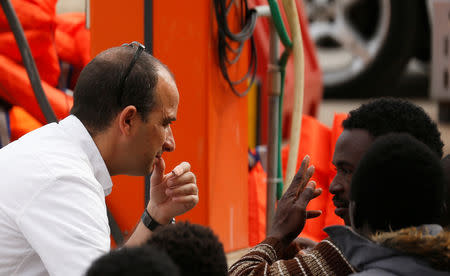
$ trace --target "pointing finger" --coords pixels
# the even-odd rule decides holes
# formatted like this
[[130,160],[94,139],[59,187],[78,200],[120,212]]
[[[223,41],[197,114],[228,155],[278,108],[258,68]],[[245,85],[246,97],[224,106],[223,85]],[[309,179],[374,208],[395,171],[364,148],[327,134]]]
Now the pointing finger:
[[310,200],[314,198],[314,195],[316,183],[313,181],[309,181],[305,188],[301,193],[297,201],[297,205],[298,203],[301,207],[306,209],[306,207]]
[[306,218],[309,219],[315,218],[321,215],[322,213],[322,211],[320,210],[310,210],[312,211],[307,211],[306,214]]
[[159,180],[156,182],[160,182],[164,175],[165,165],[165,163],[162,157],[158,157],[160,158],[156,158],[153,171],[151,178],[152,179]]
[[315,168],[316,167],[312,166],[308,168],[306,173],[303,177],[300,182],[300,186],[298,188],[296,194],[297,199],[299,195],[304,189],[309,180],[312,176],[314,174]]
[[302,179],[305,175],[307,173],[307,169],[309,164],[310,158],[307,154],[303,160],[301,165],[299,169],[295,175],[289,187],[286,191],[286,196],[291,196],[296,194],[296,192],[302,184]]
[[322,191],[322,188],[318,188],[314,190],[313,198],[311,199],[313,199],[321,195]]

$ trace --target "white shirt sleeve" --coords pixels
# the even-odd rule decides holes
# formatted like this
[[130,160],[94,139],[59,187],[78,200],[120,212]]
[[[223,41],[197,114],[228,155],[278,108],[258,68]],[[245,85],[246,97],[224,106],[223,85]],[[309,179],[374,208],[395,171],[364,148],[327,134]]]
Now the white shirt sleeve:
[[110,250],[110,234],[103,191],[100,186],[89,179],[67,176],[53,181],[40,190],[23,209],[17,220],[17,224],[27,240],[40,257],[50,275],[62,275],[66,276],[77,275],[83,275],[92,262],[101,255]]

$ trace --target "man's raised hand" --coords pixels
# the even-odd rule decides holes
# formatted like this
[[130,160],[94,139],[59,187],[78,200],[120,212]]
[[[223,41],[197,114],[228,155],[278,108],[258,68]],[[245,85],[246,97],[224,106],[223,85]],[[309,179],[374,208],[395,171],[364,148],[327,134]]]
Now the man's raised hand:
[[310,211],[306,211],[307,204],[314,198],[320,195],[322,191],[320,188],[316,190],[316,183],[313,181],[309,181],[314,172],[314,166],[308,167],[310,159],[308,155],[303,160],[300,168],[296,174],[291,184],[285,193],[278,202],[277,208],[271,229],[268,234],[268,236],[276,238],[280,240],[286,245],[290,244],[300,233],[303,229],[307,218],[313,218],[318,216],[321,214],[321,210]]
[[164,174],[165,164],[163,158],[156,159],[155,166],[151,179],[150,197],[150,201],[147,208],[151,216],[157,221],[162,224],[168,224],[173,217],[183,214],[191,209],[197,204],[199,199],[198,194],[198,189],[195,175],[190,171],[191,167],[188,162],[183,162],[176,166],[169,174]]

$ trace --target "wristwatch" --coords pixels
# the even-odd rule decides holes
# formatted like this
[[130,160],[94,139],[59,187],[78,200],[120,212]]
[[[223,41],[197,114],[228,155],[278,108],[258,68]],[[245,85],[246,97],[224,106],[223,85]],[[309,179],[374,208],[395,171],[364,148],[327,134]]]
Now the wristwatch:
[[[146,226],[149,230],[154,231],[160,226],[162,225],[153,218],[151,216],[147,210],[146,208],[141,218],[142,223]],[[175,222],[175,218],[171,218],[173,219],[168,223],[170,224],[174,224]]]

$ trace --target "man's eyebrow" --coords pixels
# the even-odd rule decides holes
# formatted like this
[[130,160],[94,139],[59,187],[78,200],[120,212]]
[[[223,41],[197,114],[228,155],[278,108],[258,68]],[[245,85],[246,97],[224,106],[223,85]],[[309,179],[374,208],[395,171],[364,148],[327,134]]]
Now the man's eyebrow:
[[335,165],[336,167],[341,166],[349,166],[353,167],[353,166],[350,162],[343,160],[339,160],[341,161],[337,161]]

